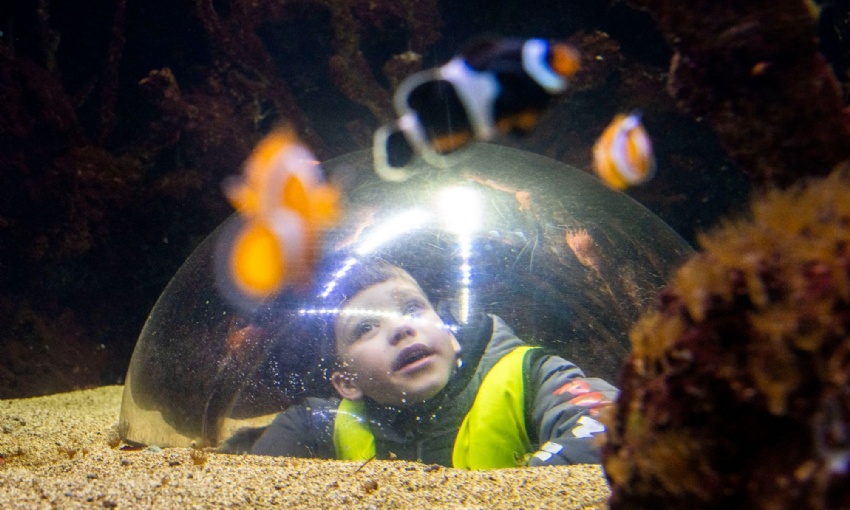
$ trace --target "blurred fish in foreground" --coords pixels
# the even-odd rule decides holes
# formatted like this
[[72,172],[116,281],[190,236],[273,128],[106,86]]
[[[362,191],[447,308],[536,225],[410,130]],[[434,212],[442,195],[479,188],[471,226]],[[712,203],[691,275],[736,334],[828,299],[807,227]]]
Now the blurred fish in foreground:
[[340,192],[324,179],[322,170],[311,151],[302,144],[291,128],[280,128],[261,140],[244,165],[242,176],[229,177],[223,184],[224,193],[239,215],[239,221],[220,236],[216,250],[216,273],[219,289],[232,303],[241,308],[250,308],[291,286],[304,288],[311,282],[323,231],[336,223],[340,215]]
[[500,134],[525,134],[534,127],[543,111],[555,96],[567,91],[568,81],[579,69],[581,57],[577,49],[565,43],[551,43],[542,39],[489,39],[475,41],[442,67],[417,72],[403,81],[395,92],[394,102],[399,118],[395,122],[379,128],[374,135],[373,153],[376,173],[384,180],[403,181],[410,177],[409,164],[417,154],[432,166],[447,167],[442,155],[455,151],[473,141],[487,141]]
[[596,175],[609,187],[620,190],[646,182],[654,176],[656,165],[650,138],[642,124],[639,113],[632,113],[628,115],[618,114],[605,129],[593,148],[593,162]]

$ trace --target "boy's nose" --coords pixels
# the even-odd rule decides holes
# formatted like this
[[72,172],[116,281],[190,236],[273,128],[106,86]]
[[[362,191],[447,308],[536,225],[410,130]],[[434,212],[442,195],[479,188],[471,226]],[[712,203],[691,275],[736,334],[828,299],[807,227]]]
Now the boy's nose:
[[390,341],[392,345],[396,345],[406,338],[415,335],[415,330],[410,324],[405,321],[401,321],[393,328]]

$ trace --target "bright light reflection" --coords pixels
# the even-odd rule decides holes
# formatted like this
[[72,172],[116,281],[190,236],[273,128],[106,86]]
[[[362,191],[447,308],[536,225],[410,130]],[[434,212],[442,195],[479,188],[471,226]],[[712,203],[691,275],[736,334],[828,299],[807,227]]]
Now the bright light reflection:
[[340,312],[338,308],[318,308],[316,309],[301,309],[298,311],[299,315],[336,315]]
[[403,211],[396,215],[377,227],[356,249],[355,253],[361,257],[371,253],[384,244],[402,234],[418,228],[431,219],[431,215],[428,211],[416,208]]
[[[316,308],[314,309],[299,309],[298,314],[302,316],[327,316],[354,317],[364,317],[372,319],[385,319],[389,318],[398,319],[404,315],[394,310],[366,309],[344,308]],[[457,331],[458,327],[448,325],[440,321],[438,326],[453,332]],[[415,317],[411,317],[410,322],[415,324],[418,323],[426,323],[426,319]]]
[[457,235],[461,262],[459,267],[461,288],[458,297],[459,304],[458,319],[460,323],[467,323],[469,318],[471,295],[470,288],[472,281],[471,275],[472,267],[470,263],[472,252],[472,234],[481,228],[483,215],[483,200],[478,191],[464,186],[457,186],[442,190],[437,196],[437,206],[444,228],[448,231]]
[[357,264],[358,260],[354,257],[348,257],[340,269],[336,271],[331,279],[325,286],[323,290],[319,295],[320,298],[324,299],[331,293],[336,286],[338,281],[347,274],[349,270]]
[[[414,208],[403,211],[381,224],[377,225],[370,234],[354,251],[357,256],[362,257],[374,252],[381,246],[402,234],[419,228],[432,219],[432,214],[423,209]],[[341,268],[335,272],[330,280],[319,295],[322,299],[326,298],[336,287],[338,281],[346,275],[359,261],[358,257],[353,256],[346,259]]]
[[461,289],[459,299],[459,320],[462,324],[468,322],[470,307],[470,296],[471,274],[472,267],[470,263],[471,255],[471,237],[468,235],[458,235],[458,240],[460,247],[460,256],[462,261],[460,265],[460,275]]
[[448,231],[460,235],[469,235],[479,229],[482,223],[482,198],[476,190],[466,187],[458,186],[442,190],[437,196],[437,210],[439,211],[444,228]]
[[[470,263],[472,251],[472,234],[481,227],[483,213],[482,198],[478,191],[464,186],[447,187],[436,195],[436,207],[444,229],[457,235],[461,261],[460,265],[459,320],[462,324],[468,322],[470,309],[470,292],[472,267]],[[432,219],[432,214],[424,209],[412,208],[401,212],[376,227],[354,250],[355,255],[346,259],[341,268],[335,272],[318,297],[325,299],[333,291],[339,280],[358,264],[359,258],[369,255],[388,242],[403,234],[419,228]],[[299,311],[303,315],[339,313],[338,309],[312,309]]]

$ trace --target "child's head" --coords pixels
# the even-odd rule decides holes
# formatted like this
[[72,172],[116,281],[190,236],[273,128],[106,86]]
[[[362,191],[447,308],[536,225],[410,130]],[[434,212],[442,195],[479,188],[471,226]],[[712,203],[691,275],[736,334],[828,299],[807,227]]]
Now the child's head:
[[341,305],[333,329],[339,369],[331,374],[331,381],[341,397],[356,401],[367,396],[383,405],[402,406],[419,403],[431,398],[444,388],[456,368],[460,346],[453,334],[444,324],[415,280],[403,269],[379,260],[357,268],[346,286],[349,296]]

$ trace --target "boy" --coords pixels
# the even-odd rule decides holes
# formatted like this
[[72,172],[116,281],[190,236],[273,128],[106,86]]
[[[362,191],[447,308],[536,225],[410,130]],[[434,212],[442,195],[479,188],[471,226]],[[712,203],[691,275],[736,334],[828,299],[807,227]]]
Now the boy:
[[415,280],[403,269],[381,261],[362,264],[338,287],[342,301],[333,328],[336,362],[330,380],[342,400],[310,398],[280,414],[253,445],[250,452],[258,454],[359,460],[397,458],[471,469],[599,462],[599,453],[592,436],[605,430],[593,416],[616,396],[617,389],[602,380],[585,378],[581,370],[565,360],[524,344],[498,316],[484,315],[477,324],[465,326],[458,338],[443,322]]

